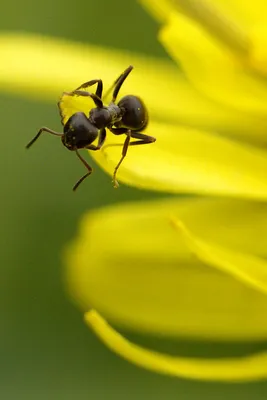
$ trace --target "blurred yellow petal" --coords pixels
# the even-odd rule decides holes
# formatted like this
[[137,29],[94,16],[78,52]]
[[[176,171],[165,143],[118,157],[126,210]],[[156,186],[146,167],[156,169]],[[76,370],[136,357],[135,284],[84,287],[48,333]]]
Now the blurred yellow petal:
[[[217,104],[199,94],[171,62],[112,49],[104,48],[35,35],[1,33],[0,38],[1,55],[5,62],[0,64],[0,88],[5,91],[51,101],[55,104],[62,92],[72,90],[84,82],[94,78],[103,78],[105,90],[113,83],[116,78],[128,65],[133,64],[135,68],[123,86],[121,95],[131,93],[140,95],[146,103],[151,118],[157,121],[166,121],[187,126],[210,130],[239,137],[243,137],[266,143],[267,121],[261,121],[244,113],[238,113]],[[73,103],[66,104],[68,116],[79,109],[87,111],[92,105],[91,101],[76,98]],[[68,102],[72,101],[68,97]]]
[[[227,125],[225,129],[229,128],[233,131],[240,126],[239,131],[246,128],[244,124],[237,121],[243,118],[230,117],[228,110],[222,110],[200,96],[186,81],[183,76],[173,64],[167,61],[112,49],[102,48],[98,46],[87,45],[46,37],[32,35],[2,34],[0,38],[1,55],[5,62],[0,65],[0,86],[5,90],[41,98],[52,99],[55,103],[62,92],[73,90],[82,83],[91,79],[102,78],[104,82],[104,89],[108,89],[114,81],[130,64],[134,64],[134,70],[126,81],[121,90],[121,95],[130,94],[138,94],[145,101],[151,115],[155,118],[197,125],[199,120],[200,125],[214,126]],[[76,111],[82,103],[87,104],[91,107],[92,103],[84,99],[76,106]],[[167,102],[161,98],[163,97],[169,100]],[[250,125],[254,121],[247,121]]]
[[[241,65],[244,61],[244,66],[249,66],[262,73],[267,74],[267,54],[266,47],[267,31],[266,27],[267,15],[267,5],[265,0],[257,0],[252,6],[249,2],[245,3],[241,0],[230,1],[228,0],[166,0],[160,4],[154,0],[141,0],[140,3],[150,12],[152,16],[164,23],[167,23],[169,18],[174,14],[178,12],[183,14],[191,19],[193,23],[197,23],[215,45],[219,45],[218,41],[222,44],[226,45],[236,55],[240,57]],[[183,25],[179,26],[180,32]],[[223,48],[220,50],[224,51],[227,49]],[[205,52],[202,56],[205,57]]]
[[249,61],[249,65],[257,71],[263,74],[266,78],[267,74],[267,45],[266,47],[267,39],[267,30],[266,23],[261,25],[257,25],[251,29],[251,37],[253,41],[253,46],[250,57]]
[[176,219],[171,219],[175,227],[180,230],[184,237],[189,248],[196,257],[205,264],[230,274],[255,289],[261,291],[265,294],[267,294],[267,262],[263,259],[249,254],[230,250],[224,247],[217,246],[212,243],[208,243],[199,239],[199,238],[193,236],[192,234],[185,226],[182,222]]
[[[155,143],[144,146],[130,147],[126,157],[118,171],[118,180],[137,187],[173,193],[183,192],[201,194],[220,195],[258,199],[267,199],[267,155],[265,151],[238,143],[229,139],[203,132],[174,125],[157,123],[152,120],[146,132],[158,139]],[[90,154],[107,173],[112,174],[121,156],[122,146],[107,146],[111,144],[122,144],[126,137],[116,137],[109,135],[103,150]]]
[[85,311],[93,307],[112,323],[133,330],[171,336],[181,336],[189,338],[204,338],[226,340],[258,340],[267,338],[267,296],[246,283],[224,265],[219,267],[210,264],[214,262],[214,254],[209,255],[209,263],[192,255],[192,250],[184,240],[184,234],[174,229],[170,223],[170,216],[175,216],[183,221],[190,231],[200,239],[214,244],[215,248],[222,246],[229,247],[223,263],[229,262],[230,248],[233,262],[234,251],[247,253],[251,257],[256,255],[266,257],[267,249],[267,209],[265,204],[260,204],[222,200],[182,200],[171,199],[132,205],[119,205],[88,214],[83,218],[78,237],[66,254],[66,262],[68,266],[66,278],[70,293]]
[[[5,90],[17,92],[30,93],[42,99],[59,96],[64,90],[68,91],[91,79],[98,78],[103,78],[106,90],[114,81],[131,63],[135,68],[122,89],[122,94],[133,90],[138,92],[142,97],[146,95],[146,101],[152,102],[157,109],[156,101],[159,94],[167,88],[164,81],[166,76],[174,83],[176,90],[178,71],[171,63],[159,59],[146,57],[129,52],[78,43],[43,36],[6,33],[0,35],[1,54],[5,62],[0,65],[0,84]],[[167,93],[171,102],[177,97],[171,89]],[[172,113],[174,115],[174,106]]]
[[[264,119],[266,111],[266,84],[258,73],[267,75],[267,53],[266,49],[267,33],[265,21],[267,17],[267,6],[261,2],[245,7],[238,2],[221,1],[221,3],[203,0],[199,1],[193,0],[173,0],[167,8],[163,20],[165,24],[160,34],[161,41],[171,55],[182,67],[192,82],[202,93],[223,104],[233,107],[237,110],[250,113]],[[154,15],[157,8],[156,2],[152,0],[142,0],[146,8]]]
[[175,357],[143,348],[129,341],[112,328],[95,310],[85,313],[85,321],[101,340],[113,351],[125,359],[139,366],[152,371],[167,375],[198,380],[236,382],[259,380],[267,377],[267,353],[265,352],[252,354],[238,358],[206,359]]
[[[218,7],[218,5],[215,1],[214,4],[208,0],[173,0],[165,1],[160,7],[158,2],[155,0],[142,0],[141,2],[145,7],[154,17],[162,22],[166,22],[172,13],[177,12],[182,13],[200,25],[215,38],[243,57],[247,55],[250,49],[250,41],[245,29],[226,12],[223,7]],[[165,5],[165,9],[162,13],[163,4]]]
[[218,7],[228,15],[234,20],[238,21],[242,26],[247,27],[253,26],[259,23],[265,23],[267,20],[267,4],[265,0],[256,0],[252,3],[248,1],[240,0],[209,0],[209,3],[214,4],[214,6]]
[[[221,246],[227,248],[243,253],[247,252],[263,258],[267,258],[267,203],[261,203],[220,199],[204,198],[193,198],[178,201],[174,199],[149,203],[147,206],[152,214],[156,213],[157,206],[161,214],[165,213],[166,219],[170,217],[171,211],[178,217],[182,218],[185,225],[190,231],[193,236],[200,237],[205,241],[216,243]],[[141,211],[143,204],[137,210]]]
[[[232,107],[237,110],[245,112],[263,119],[266,117],[267,109],[267,89],[266,82],[261,78],[249,72],[243,62],[232,56],[231,54],[200,26],[185,16],[176,13],[171,16],[167,25],[162,30],[160,34],[161,41],[176,61],[181,64],[183,69],[193,84],[204,94],[218,102]],[[250,134],[253,135],[253,129]]]

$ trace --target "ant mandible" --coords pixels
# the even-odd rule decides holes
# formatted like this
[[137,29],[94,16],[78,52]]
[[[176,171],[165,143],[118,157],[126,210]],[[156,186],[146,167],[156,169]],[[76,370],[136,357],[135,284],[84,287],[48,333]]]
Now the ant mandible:
[[[132,95],[124,96],[116,105],[115,103],[120,89],[123,83],[134,67],[130,65],[116,80],[111,88],[107,93],[114,87],[111,104],[104,106],[102,100],[103,82],[99,79],[95,79],[84,83],[75,90],[71,92],[65,92],[64,95],[73,96],[81,96],[90,97],[94,102],[96,107],[91,109],[88,117],[82,112],[77,112],[70,117],[64,126],[63,134],[56,132],[46,127],[42,127],[34,138],[28,144],[25,148],[30,148],[34,142],[38,139],[42,132],[47,132],[56,136],[60,136],[63,144],[68,149],[75,152],[88,171],[85,175],[80,178],[73,188],[74,192],[85,178],[92,173],[92,169],[89,164],[85,161],[78,151],[83,148],[95,151],[101,149],[106,139],[106,127],[115,135],[127,134],[123,146],[121,158],[115,168],[113,175],[113,181],[114,187],[119,187],[116,177],[118,169],[126,155],[129,146],[145,144],[151,143],[157,141],[154,137],[141,133],[146,127],[148,123],[148,113],[146,107],[143,102],[139,97]],[[83,90],[95,84],[97,84],[96,92],[92,93]],[[91,144],[98,138],[97,145]],[[131,138],[138,140],[130,142]]]

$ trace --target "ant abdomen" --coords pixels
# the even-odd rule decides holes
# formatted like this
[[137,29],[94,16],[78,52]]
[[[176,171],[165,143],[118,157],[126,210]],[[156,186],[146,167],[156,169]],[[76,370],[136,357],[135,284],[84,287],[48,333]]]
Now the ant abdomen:
[[139,97],[132,95],[127,95],[118,102],[118,106],[123,110],[122,118],[119,124],[120,127],[125,127],[130,129],[139,131],[143,130],[146,126],[148,122],[148,113],[146,107],[143,102]]

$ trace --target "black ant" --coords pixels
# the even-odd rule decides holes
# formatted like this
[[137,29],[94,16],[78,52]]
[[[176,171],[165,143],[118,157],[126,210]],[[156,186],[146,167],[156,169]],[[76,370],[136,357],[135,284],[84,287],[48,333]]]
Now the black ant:
[[[58,133],[46,127],[42,127],[34,138],[28,144],[25,148],[30,148],[34,142],[38,139],[42,132],[46,132],[61,137],[63,145],[70,150],[75,152],[88,171],[85,175],[80,178],[73,188],[75,191],[83,180],[92,173],[92,169],[79,153],[78,149],[86,148],[94,151],[102,148],[106,138],[106,127],[115,135],[127,134],[123,146],[121,158],[114,170],[113,177],[114,188],[119,186],[116,177],[118,169],[126,155],[129,146],[145,144],[155,142],[156,138],[141,133],[146,127],[148,123],[148,113],[145,105],[139,97],[132,95],[128,95],[124,97],[116,104],[115,103],[120,89],[123,83],[134,67],[130,65],[117,79],[110,90],[114,87],[112,101],[108,106],[104,106],[102,100],[103,82],[99,79],[94,79],[83,84],[73,91],[64,93],[65,95],[74,96],[86,96],[92,98],[96,107],[91,109],[88,117],[82,112],[77,112],[70,117],[64,126],[64,133]],[[85,89],[97,83],[96,93],[90,93],[80,89]],[[97,145],[91,144],[98,138]],[[139,140],[130,142],[131,137]]]

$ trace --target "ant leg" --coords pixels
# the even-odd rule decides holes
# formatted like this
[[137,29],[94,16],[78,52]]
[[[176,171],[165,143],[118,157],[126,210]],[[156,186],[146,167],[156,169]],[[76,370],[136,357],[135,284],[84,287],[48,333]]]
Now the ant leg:
[[[149,136],[145,134],[134,131],[131,131],[131,137],[133,138],[140,139],[140,140],[132,142],[128,145],[134,145],[134,143],[138,143],[143,144],[152,143],[156,141],[156,138]],[[109,129],[113,134],[118,135],[124,134],[127,133],[128,129],[126,128],[114,128],[110,127]],[[108,144],[110,145],[106,145],[105,148],[110,147],[117,146],[121,146],[121,144]]]
[[133,141],[128,145],[131,146],[143,144],[147,144],[152,143],[156,141],[156,138],[142,133],[136,132],[132,132],[131,135],[132,138],[140,139],[136,141]]
[[119,161],[114,170],[112,181],[113,181],[114,188],[118,188],[119,186],[119,185],[116,179],[116,175],[119,168],[124,158],[126,157],[131,137],[131,130],[127,130],[127,136],[123,145],[122,154],[120,161]]
[[[88,170],[88,173],[81,177],[78,182],[74,185],[73,190],[74,192],[78,187],[81,183],[82,183],[84,179],[92,173],[92,169],[79,153],[76,149],[76,153],[78,157],[82,162]],[[92,150],[99,150],[102,146],[106,138],[106,132],[105,128],[104,128],[100,130],[98,142],[97,146],[93,145],[89,145],[85,148]]]
[[115,87],[113,94],[112,102],[115,102],[119,91],[124,81],[132,70],[133,68],[134,67],[130,65],[115,81],[113,84],[104,95],[103,98],[104,99],[107,97],[114,87]]
[[93,144],[86,146],[86,149],[95,150],[100,150],[103,145],[106,138],[106,130],[107,129],[103,128],[100,130],[98,142],[97,146],[93,145]]
[[[138,144],[147,144],[152,143],[156,141],[156,138],[153,137],[148,135],[133,131],[131,131],[131,137],[134,138],[139,139],[141,140],[131,142],[129,145],[130,146]],[[127,133],[128,129],[126,128],[109,128],[109,129],[113,134],[118,135],[124,134]],[[103,147],[105,148],[112,147],[122,146],[122,144],[109,144]]]
[[[116,174],[118,169],[121,164],[127,153],[128,147],[131,146],[152,143],[156,141],[156,138],[137,132],[129,130],[125,128],[108,128],[116,135],[120,135],[126,133],[127,133],[127,137],[123,145],[122,156],[114,171],[113,178],[114,187],[117,188],[119,185],[116,179]],[[122,146],[121,144],[110,144],[105,146],[105,148],[109,147]],[[140,139],[132,142],[130,142],[130,138],[133,138]]]
[[85,178],[89,176],[92,172],[92,168],[89,165],[83,158],[76,149],[76,154],[81,161],[87,169],[88,171],[85,175],[80,178],[74,186],[73,189],[73,191],[77,191],[76,190],[80,184],[84,181]]
[[102,95],[103,88],[103,84],[102,80],[98,79],[94,79],[84,83],[76,89],[75,90],[75,91],[79,91],[81,89],[86,89],[86,88],[91,86],[97,83],[97,86],[95,94],[97,96],[101,99]]
[[61,133],[56,132],[46,127],[42,127],[38,132],[36,136],[28,143],[26,147],[27,149],[31,147],[34,142],[39,138],[42,133],[43,132],[47,132],[54,135],[59,136],[63,136],[63,134]]
[[[128,128],[114,128],[110,127],[108,128],[114,135],[118,135],[127,134]],[[122,144],[109,144],[105,145],[102,149],[104,153],[104,149],[108,148],[109,147],[115,147],[120,146],[120,147],[124,145]]]
[[[152,143],[156,141],[156,138],[153,137],[145,134],[134,131],[131,131],[131,138],[133,138],[140,139],[140,140],[132,142],[129,145],[131,146],[137,144],[143,144]],[[116,135],[120,135],[126,133],[127,133],[128,129],[126,128],[109,128],[109,129],[112,133]],[[111,144],[106,146],[105,147],[115,146],[121,146],[121,144]]]
[[74,96],[74,95],[86,97],[91,97],[95,104],[97,108],[103,108],[103,103],[102,101],[97,95],[86,91],[75,90],[71,92],[64,92],[65,95]]
[[119,135],[127,133],[128,129],[129,128],[116,128],[110,127],[109,129],[113,134],[118,135]]

